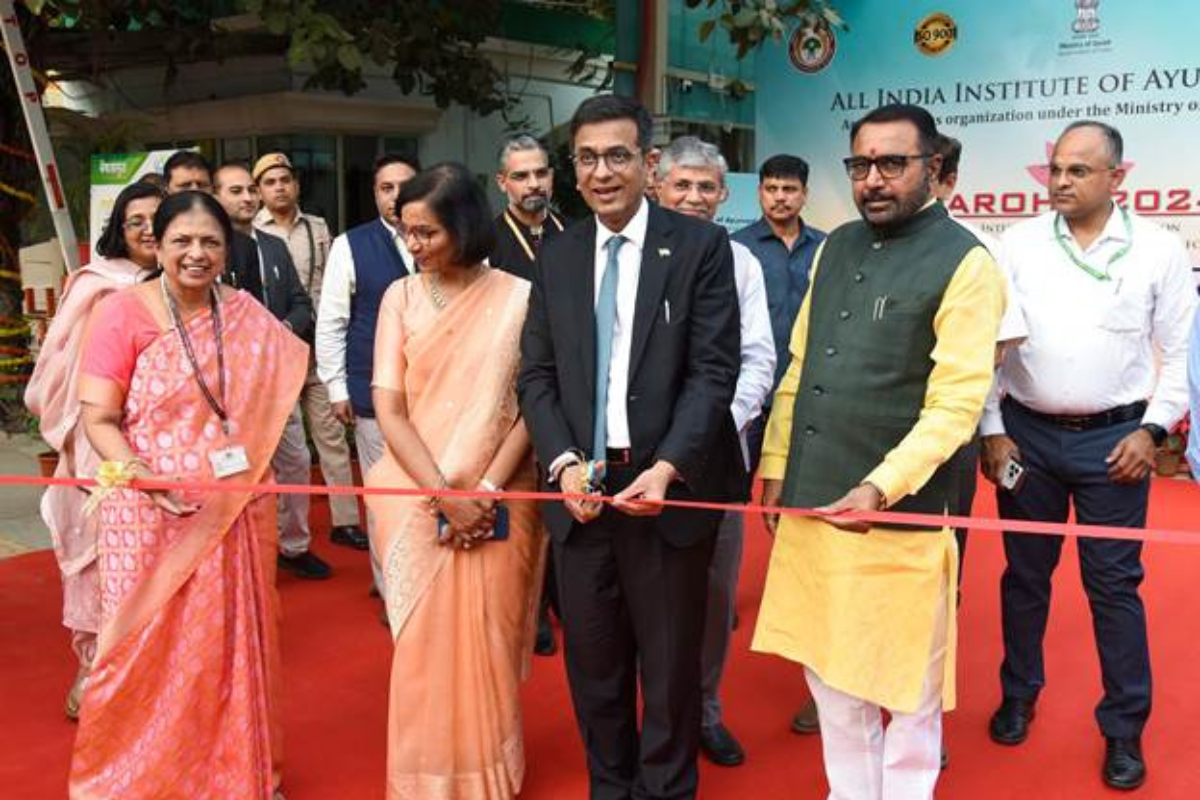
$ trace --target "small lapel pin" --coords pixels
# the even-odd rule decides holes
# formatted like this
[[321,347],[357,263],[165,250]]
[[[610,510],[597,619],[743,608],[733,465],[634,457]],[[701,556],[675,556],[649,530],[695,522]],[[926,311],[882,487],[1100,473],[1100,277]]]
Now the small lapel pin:
[[659,257],[668,257],[672,254],[669,248],[663,248],[661,247],[657,250]]

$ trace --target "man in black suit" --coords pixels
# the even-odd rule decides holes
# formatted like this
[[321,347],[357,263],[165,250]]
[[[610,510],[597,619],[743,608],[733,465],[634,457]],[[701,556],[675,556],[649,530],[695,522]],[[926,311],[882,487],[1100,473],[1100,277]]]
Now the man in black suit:
[[[613,505],[573,500],[543,505],[552,537],[564,626],[565,658],[575,711],[586,749],[592,800],[672,800],[695,797],[697,782],[696,757],[701,714],[700,669],[709,564],[720,513],[662,507],[662,499],[725,499],[738,450],[729,410],[739,369],[739,320],[731,250],[724,232],[710,223],[664,210],[644,200],[652,124],[647,111],[632,99],[602,95],[583,102],[570,123],[578,189],[594,214],[543,245],[535,269],[529,310],[521,342],[523,361],[518,383],[522,411],[549,481],[568,492],[582,492],[591,463],[605,461],[604,492],[615,495]],[[639,677],[644,710],[640,730],[637,717]]]
[[[300,338],[311,344],[315,329],[315,315],[311,300],[300,279],[284,240],[253,228],[253,219],[260,205],[258,188],[246,166],[226,163],[213,174],[214,195],[229,214],[235,230],[227,272],[230,283],[249,292]],[[279,497],[279,521],[281,549],[277,562],[280,567],[304,579],[323,579],[332,576],[331,567],[310,550],[311,536],[309,526],[310,496],[290,493]],[[272,460],[279,483],[304,485],[311,481],[311,459],[300,410],[298,405],[290,416]]]

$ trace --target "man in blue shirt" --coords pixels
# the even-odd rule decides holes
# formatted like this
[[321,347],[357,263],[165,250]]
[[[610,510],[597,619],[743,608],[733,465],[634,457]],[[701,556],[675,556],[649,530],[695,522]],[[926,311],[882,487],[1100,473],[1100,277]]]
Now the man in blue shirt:
[[[763,215],[760,220],[734,234],[731,238],[747,247],[761,263],[771,325],[777,356],[773,389],[777,388],[791,361],[789,351],[792,329],[810,282],[810,270],[816,252],[826,233],[804,224],[801,214],[807,198],[808,164],[801,157],[779,153],[767,159],[760,167],[758,196]],[[773,395],[767,395],[761,416],[746,433],[753,469],[757,468],[765,420],[769,417]],[[818,733],[819,726],[815,704],[810,699],[793,717],[792,730],[798,734]]]
[[[772,329],[777,353],[775,383],[777,387],[790,361],[788,350],[793,325],[808,287],[810,269],[817,248],[827,234],[804,224],[801,214],[807,198],[808,163],[796,156],[780,154],[769,158],[761,165],[758,195],[763,214],[760,220],[734,234],[732,238],[750,249],[762,265]],[[766,418],[770,403],[769,399],[762,418]]]

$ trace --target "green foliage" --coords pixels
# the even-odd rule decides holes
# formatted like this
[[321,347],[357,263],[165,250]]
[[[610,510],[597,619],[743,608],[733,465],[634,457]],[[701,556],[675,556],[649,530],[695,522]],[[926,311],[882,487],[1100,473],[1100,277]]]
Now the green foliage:
[[767,41],[781,41],[786,32],[789,21],[815,14],[823,17],[830,26],[846,30],[847,26],[831,0],[685,0],[686,7],[695,9],[703,5],[717,15],[703,22],[698,30],[700,41],[707,41],[719,26],[726,31],[730,43],[736,47],[737,58],[741,59]]

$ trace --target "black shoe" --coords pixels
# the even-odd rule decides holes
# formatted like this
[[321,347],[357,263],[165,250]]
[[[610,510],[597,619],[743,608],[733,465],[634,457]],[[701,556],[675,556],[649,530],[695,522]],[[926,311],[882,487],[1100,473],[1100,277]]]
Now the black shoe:
[[743,748],[723,724],[718,723],[712,726],[705,726],[701,727],[700,744],[701,750],[707,759],[716,765],[726,767],[740,766],[745,760],[745,754]]
[[327,563],[311,552],[307,551],[294,556],[286,556],[280,553],[277,558],[277,564],[279,569],[289,572],[299,578],[309,580],[322,580],[330,578],[333,572]]
[[1106,737],[1106,749],[1103,770],[1103,780],[1110,787],[1123,790],[1131,790],[1142,786],[1146,776],[1146,770],[1141,748],[1140,738],[1123,739]]
[[557,651],[557,643],[548,613],[544,609],[538,619],[537,633],[534,648],[534,653],[539,656],[554,656]]
[[820,732],[819,716],[814,699],[810,699],[805,705],[800,708],[794,716],[791,723],[791,729],[793,733],[804,735],[816,734]]
[[334,544],[360,550],[369,550],[369,537],[356,525],[334,526],[330,532],[330,540]]
[[1030,724],[1035,715],[1035,701],[1014,698],[1005,698],[990,720],[989,731],[991,739],[997,743],[1011,746],[1020,744],[1027,738]]

